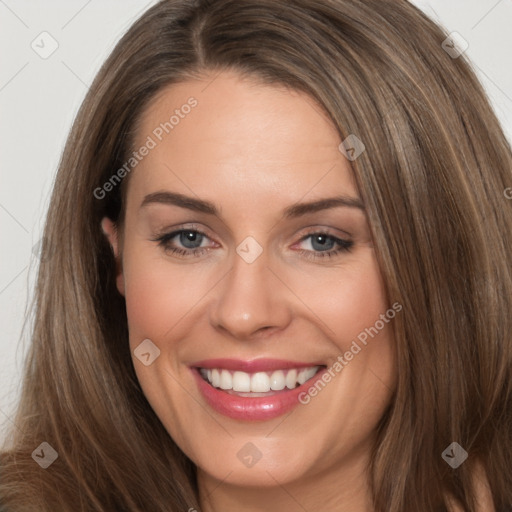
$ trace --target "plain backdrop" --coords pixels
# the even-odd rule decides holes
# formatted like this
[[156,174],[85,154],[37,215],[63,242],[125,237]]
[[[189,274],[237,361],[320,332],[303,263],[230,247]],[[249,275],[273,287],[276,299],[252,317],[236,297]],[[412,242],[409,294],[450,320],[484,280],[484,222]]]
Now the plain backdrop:
[[[123,33],[154,1],[124,0],[0,0],[0,45],[1,49],[0,86],[0,239],[1,247],[0,286],[0,444],[6,429],[12,427],[12,418],[19,395],[22,364],[28,344],[29,323],[22,337],[22,329],[37,269],[37,244],[41,236],[51,188],[65,141],[75,115],[97,71]],[[413,2],[449,32],[457,32],[470,44],[466,52],[486,89],[508,137],[512,140],[512,29],[512,1],[504,0],[415,0]]]

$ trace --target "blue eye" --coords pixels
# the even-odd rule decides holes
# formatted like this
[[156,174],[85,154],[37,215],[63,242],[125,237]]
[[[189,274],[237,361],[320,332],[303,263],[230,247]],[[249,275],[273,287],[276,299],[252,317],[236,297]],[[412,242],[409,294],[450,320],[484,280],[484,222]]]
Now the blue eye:
[[[349,252],[354,244],[352,241],[338,238],[328,233],[322,232],[316,232],[307,235],[301,239],[301,243],[307,240],[310,240],[309,244],[313,250],[307,250],[301,249],[299,253],[310,259],[329,258],[338,255],[343,252]],[[333,248],[337,246],[337,250]]]
[[[203,233],[194,229],[183,229],[167,234],[165,234],[155,239],[165,250],[173,254],[177,254],[183,256],[196,256],[203,253],[208,250],[208,247],[201,247],[201,244],[205,238],[209,238]],[[178,243],[182,245],[183,248],[175,246],[175,241],[173,244],[173,239],[177,239]]]
[[[204,241],[209,239],[205,233],[195,229],[183,229],[162,235],[153,240],[167,252],[176,255],[187,257],[197,257],[208,251],[212,247],[201,245]],[[325,232],[315,232],[307,235],[302,238],[299,243],[303,243],[308,240],[311,249],[300,249],[298,253],[309,259],[331,258],[343,252],[349,252],[354,245],[353,241],[341,239]]]

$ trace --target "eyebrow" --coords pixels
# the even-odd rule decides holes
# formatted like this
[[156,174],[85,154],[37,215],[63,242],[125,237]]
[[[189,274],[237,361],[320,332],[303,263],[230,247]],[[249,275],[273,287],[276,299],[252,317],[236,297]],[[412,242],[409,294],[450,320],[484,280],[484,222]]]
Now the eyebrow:
[[[172,205],[198,212],[216,216],[220,216],[220,211],[213,203],[182,194],[170,192],[157,192],[146,195],[143,200],[140,209],[151,204],[165,204]],[[283,218],[296,218],[307,214],[338,207],[347,207],[356,208],[364,211],[365,209],[363,204],[359,198],[343,196],[325,198],[311,202],[297,203],[286,208],[283,213]]]

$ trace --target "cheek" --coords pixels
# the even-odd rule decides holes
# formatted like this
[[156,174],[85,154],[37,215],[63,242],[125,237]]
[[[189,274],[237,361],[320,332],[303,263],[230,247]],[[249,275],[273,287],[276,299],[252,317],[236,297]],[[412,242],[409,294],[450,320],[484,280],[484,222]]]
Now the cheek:
[[159,340],[175,326],[199,300],[204,293],[200,277],[194,272],[185,270],[185,267],[174,267],[162,259],[152,258],[140,253],[134,253],[124,263],[125,294],[127,313],[130,330],[130,340],[140,337],[147,337],[151,339]]
[[330,268],[322,275],[317,274],[313,277],[300,280],[296,289],[298,296],[302,298],[308,307],[318,319],[317,323],[323,324],[325,334],[341,349],[345,349],[358,335],[374,325],[389,308],[386,297],[384,284],[373,251],[368,250],[364,255],[359,255],[357,262],[335,269]]

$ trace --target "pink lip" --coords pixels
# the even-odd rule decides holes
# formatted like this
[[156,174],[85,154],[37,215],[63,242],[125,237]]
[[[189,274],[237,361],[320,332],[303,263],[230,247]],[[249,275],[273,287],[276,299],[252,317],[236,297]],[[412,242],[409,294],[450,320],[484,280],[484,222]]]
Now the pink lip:
[[[214,387],[202,378],[197,367],[191,368],[200,391],[208,405],[218,412],[233,419],[249,421],[260,421],[269,420],[280,416],[292,410],[300,404],[299,395],[306,391],[320,379],[327,368],[320,369],[315,376],[297,388],[290,390],[275,391],[273,395],[253,398],[233,395]],[[224,365],[212,366],[201,366],[203,368],[224,368],[237,370],[241,367],[229,368]],[[317,366],[311,364],[301,366]],[[262,371],[270,368],[266,366]],[[280,366],[276,368],[286,368]]]

